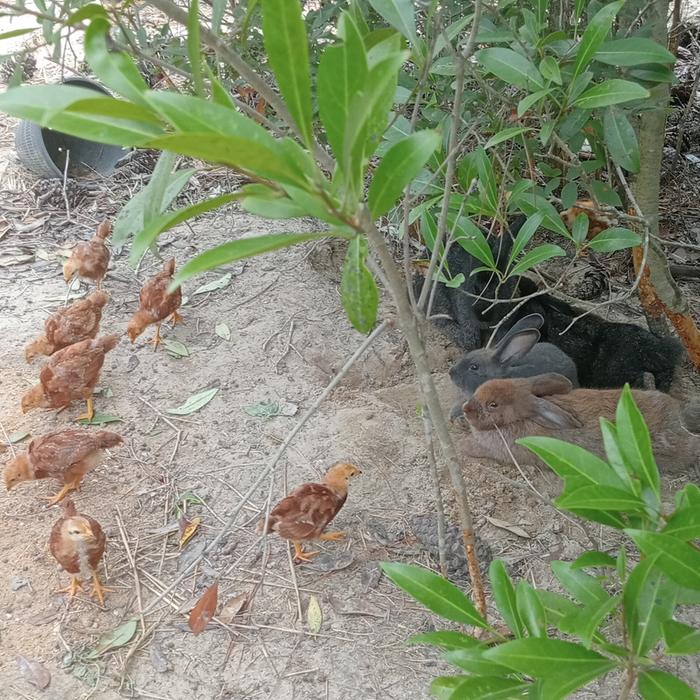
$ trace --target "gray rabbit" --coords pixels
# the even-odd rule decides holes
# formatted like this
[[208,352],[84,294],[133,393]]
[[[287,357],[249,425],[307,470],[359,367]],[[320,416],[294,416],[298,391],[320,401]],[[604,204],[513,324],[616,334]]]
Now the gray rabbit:
[[462,391],[462,398],[453,408],[450,414],[451,420],[463,418],[462,406],[464,402],[470,399],[479,386],[490,379],[501,378],[525,378],[551,372],[565,376],[574,387],[579,387],[576,366],[572,359],[554,344],[539,342],[540,334],[539,330],[545,321],[540,314],[531,314],[517,321],[493,348],[487,347],[468,352],[449,372],[451,380]]

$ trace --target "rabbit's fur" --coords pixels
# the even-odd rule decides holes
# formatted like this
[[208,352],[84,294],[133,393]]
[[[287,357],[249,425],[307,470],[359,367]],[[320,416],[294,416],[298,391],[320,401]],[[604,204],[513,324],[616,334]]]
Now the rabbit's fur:
[[[666,392],[670,389],[674,376],[675,368],[681,358],[683,350],[678,340],[670,337],[659,337],[634,324],[609,322],[591,314],[580,319],[570,328],[564,332],[579,312],[568,304],[546,294],[532,298],[518,310],[521,315],[540,313],[545,319],[541,332],[542,339],[557,346],[573,359],[576,364],[580,386],[594,388],[607,388],[620,387],[627,383],[636,388],[644,387],[644,373],[649,373],[654,377],[656,390]],[[530,295],[537,291],[536,285],[528,278],[520,278],[518,285],[518,296]]]
[[[531,436],[549,436],[573,443],[605,459],[599,423],[599,417],[613,421],[621,390],[573,389],[571,382],[563,376],[551,373],[529,378],[491,380],[481,385],[463,409],[471,431],[466,441],[466,449],[471,456],[489,458],[504,464],[512,464],[511,452],[517,461],[530,464],[539,462],[532,452],[514,442],[520,438]],[[652,438],[654,455],[661,470],[677,470],[689,468],[700,459],[700,436],[692,433],[688,421],[697,420],[697,411],[687,409],[696,403],[684,404],[659,391],[633,391],[634,398],[645,419]]]
[[[462,392],[463,400],[469,399],[480,385],[491,379],[500,378],[530,377],[549,372],[558,373],[568,378],[574,387],[578,387],[576,364],[562,350],[550,343],[538,342],[540,338],[539,328],[545,323],[543,317],[538,314],[532,314],[517,321],[500,341],[492,348],[487,347],[469,352],[455,365],[450,369],[449,374],[452,381]],[[454,407],[450,417],[454,418],[461,415],[462,401]]]
[[[450,318],[435,318],[434,323],[455,345],[467,351],[479,348],[488,336],[490,326],[502,318],[502,312],[496,307],[490,311],[486,311],[490,304],[471,295],[488,299],[495,297],[498,289],[498,281],[495,275],[487,272],[482,272],[472,275],[472,271],[482,264],[455,242],[447,249],[446,262],[450,275],[455,276],[462,272],[466,280],[457,288],[450,288],[442,283],[437,283],[430,314],[432,316],[446,316]],[[491,236],[487,239],[499,269],[504,267],[512,246],[512,233],[518,231],[526,219],[524,216],[517,216],[509,224],[509,230],[498,236]],[[497,296],[503,298],[510,298],[515,290],[515,280],[501,286]],[[425,278],[421,275],[416,275],[413,280],[414,290],[419,293]]]

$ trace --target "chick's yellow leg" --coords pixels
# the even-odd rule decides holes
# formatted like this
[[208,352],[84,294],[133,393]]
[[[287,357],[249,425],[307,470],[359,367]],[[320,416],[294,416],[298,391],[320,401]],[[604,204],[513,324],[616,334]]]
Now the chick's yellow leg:
[[97,598],[100,604],[100,605],[104,606],[104,593],[113,591],[113,589],[102,586],[97,571],[93,570],[92,576],[92,580],[93,584],[90,595]]
[[93,399],[94,398],[90,397],[86,399],[86,412],[75,418],[76,421],[84,420],[91,421],[94,416],[94,410]]
[[309,552],[305,552],[300,542],[293,542],[294,548],[295,549],[294,558],[302,562],[310,562],[313,556],[317,555],[319,552],[315,551]]
[[82,586],[80,580],[75,576],[71,576],[71,581],[69,585],[65,588],[56,590],[56,593],[67,593],[70,598],[75,596],[79,590],[82,590]]
[[337,532],[322,533],[319,538],[321,540],[328,541],[332,541],[339,540],[345,538],[346,533],[342,531],[335,531]]
[[154,346],[154,351],[156,350],[158,346],[161,342],[160,333],[160,324],[159,322],[156,326],[156,333],[152,341],[151,341]]
[[178,323],[182,323],[182,316],[176,311],[175,310],[170,318],[170,319],[172,327],[175,327]]
[[69,492],[75,491],[80,489],[80,480],[76,479],[66,483],[55,496],[49,497],[41,497],[42,499],[48,501],[47,505],[52,506],[64,499]]

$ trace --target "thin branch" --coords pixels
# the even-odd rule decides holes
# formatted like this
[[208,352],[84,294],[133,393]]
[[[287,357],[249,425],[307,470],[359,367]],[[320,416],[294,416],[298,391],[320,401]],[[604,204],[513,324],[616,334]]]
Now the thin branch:
[[425,439],[428,450],[428,458],[431,474],[433,478],[434,488],[434,495],[437,520],[438,549],[440,570],[443,577],[447,577],[448,573],[446,561],[446,543],[445,536],[446,526],[439,472],[436,462],[435,456],[434,443],[432,434],[433,430],[432,423],[428,409],[424,408],[422,412]]

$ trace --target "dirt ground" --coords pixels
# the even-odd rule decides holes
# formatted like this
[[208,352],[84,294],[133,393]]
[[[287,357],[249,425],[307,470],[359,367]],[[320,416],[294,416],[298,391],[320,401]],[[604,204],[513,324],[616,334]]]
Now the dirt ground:
[[[45,481],[22,485],[0,499],[0,697],[56,700],[98,698],[328,700],[428,698],[431,678],[450,671],[434,652],[404,644],[409,635],[441,625],[378,574],[380,561],[436,563],[414,536],[413,518],[434,512],[435,506],[412,368],[401,333],[393,329],[380,336],[298,435],[272,475],[253,496],[215,554],[202,562],[170,596],[158,597],[217,534],[287,434],[364,338],[349,326],[340,304],[338,250],[324,242],[276,252],[203,275],[185,284],[184,325],[164,329],[164,339],[184,344],[189,355],[178,358],[148,345],[149,330],[132,346],[124,334],[142,283],[160,266],[149,256],[136,273],[127,263],[127,251],[115,255],[104,286],[110,296],[101,331],[124,336],[103,367],[96,410],[121,419],[104,427],[122,434],[126,443],[86,478],[75,504],[100,522],[109,537],[103,572],[111,591],[102,609],[83,593],[71,601],[54,591],[68,583],[48,551],[48,535],[59,509],[46,509],[38,497],[52,494],[55,484]],[[60,252],[89,237],[99,221],[126,201],[127,188],[109,212],[100,198],[87,197],[67,215],[62,201],[39,206],[30,191],[36,182],[17,165],[12,147],[12,121],[0,120],[0,166],[3,202],[0,235],[0,422],[8,435],[28,434],[13,446],[20,453],[33,437],[69,425],[84,407],[20,414],[20,396],[36,381],[41,361],[25,364],[23,346],[40,332],[45,317],[65,302]],[[539,586],[554,586],[548,562],[573,559],[587,546],[606,547],[610,533],[563,516],[536,496],[517,469],[472,462],[462,460],[480,536],[514,573]],[[317,477],[338,459],[350,459],[363,469],[334,525],[348,532],[347,541],[322,544],[323,554],[313,566],[291,568],[285,543],[273,537],[264,550],[254,529],[269,493],[277,500],[287,488]],[[315,221],[268,222],[231,207],[162,236],[160,254],[184,262],[206,248],[228,240],[263,233],[319,230]],[[220,610],[249,595],[249,605],[227,623],[214,622],[198,637],[189,630],[186,619],[195,602],[218,579]],[[459,353],[435,332],[429,342],[431,363],[447,409],[456,396],[445,373]],[[134,619],[138,630],[127,644],[95,659],[90,656],[100,637]],[[17,656],[38,662],[52,675],[47,690],[37,691],[18,670]],[[211,403],[182,419],[166,413],[201,390],[219,388]],[[543,470],[523,467],[534,489],[551,498],[558,492],[555,478]],[[289,416],[253,417],[243,409],[264,401],[289,404]],[[178,522],[182,514],[203,521],[186,546],[179,547]],[[315,597],[324,617],[318,634],[310,633],[306,610]],[[697,659],[676,668],[692,686],[700,687]],[[607,699],[618,695],[592,685],[575,697]],[[229,275],[228,283],[213,291],[197,293],[200,287]],[[680,384],[687,391],[698,391],[698,381],[687,374]],[[621,311],[631,320],[642,322],[638,309],[629,304]],[[665,481],[667,489],[679,489],[691,476]],[[380,318],[391,315],[392,305],[383,297]],[[685,286],[698,299],[700,287],[695,281]],[[12,457],[7,447],[0,462]]]

